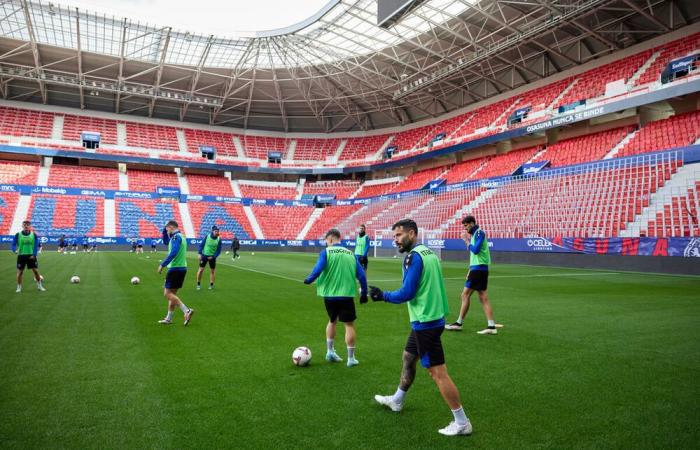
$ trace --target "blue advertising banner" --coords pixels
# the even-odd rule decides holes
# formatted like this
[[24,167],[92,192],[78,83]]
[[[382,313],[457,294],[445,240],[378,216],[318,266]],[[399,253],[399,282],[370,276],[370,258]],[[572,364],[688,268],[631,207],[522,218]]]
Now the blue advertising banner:
[[[317,194],[314,198],[313,200],[317,203],[322,203],[327,204],[331,203],[335,200],[336,196],[335,194]],[[301,199],[304,200],[304,198]]]
[[[489,240],[489,248],[494,251],[549,253],[569,253],[634,256],[687,257],[700,258],[700,238],[555,238],[534,237],[505,239],[494,238]],[[318,240],[240,239],[241,246],[272,247],[324,247],[326,242]],[[467,251],[465,243],[460,239],[426,239],[423,243],[430,248],[451,251]],[[134,238],[120,237],[88,237],[89,243],[116,245],[126,245],[132,242]],[[395,247],[392,239],[381,239],[370,241],[370,247],[389,248]],[[57,244],[59,236],[40,236],[40,243]],[[9,245],[13,239],[13,235],[0,236],[0,243]],[[342,240],[341,244],[349,248],[354,247],[354,240]],[[188,242],[193,246],[201,243],[201,239],[188,237]],[[224,239],[223,243],[228,245],[232,241]]]
[[94,142],[99,143],[101,137],[100,133],[96,132],[81,132],[81,141],[90,142]]
[[526,164],[521,165],[512,175],[514,176],[534,174],[539,172],[545,168],[551,166],[551,161],[547,160]]
[[216,154],[216,148],[212,146],[199,146],[200,153],[209,154]]
[[177,187],[162,187],[158,186],[156,192],[159,197],[172,197],[177,198],[179,199],[181,195],[180,189]]
[[696,60],[700,59],[700,55],[690,55],[685,57],[670,61],[668,65],[668,69],[671,74],[679,72],[688,71],[692,68]]
[[446,180],[444,179],[439,179],[435,180],[432,180],[422,187],[421,190],[428,190],[433,191],[438,189],[446,184]]

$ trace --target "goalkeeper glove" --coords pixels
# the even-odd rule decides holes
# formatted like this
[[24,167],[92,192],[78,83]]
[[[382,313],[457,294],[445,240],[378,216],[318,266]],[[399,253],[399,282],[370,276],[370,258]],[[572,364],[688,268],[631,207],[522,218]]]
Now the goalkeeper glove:
[[362,293],[360,297],[360,303],[363,304],[367,303],[368,301],[368,297],[367,293]]
[[373,301],[384,301],[384,295],[383,291],[379,288],[374,286],[370,286],[369,288],[370,292],[370,297],[371,297]]

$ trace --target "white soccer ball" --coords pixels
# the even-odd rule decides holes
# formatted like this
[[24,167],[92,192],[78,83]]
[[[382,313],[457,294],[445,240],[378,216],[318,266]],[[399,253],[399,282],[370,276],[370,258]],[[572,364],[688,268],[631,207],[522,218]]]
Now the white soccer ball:
[[302,367],[306,366],[310,363],[312,356],[310,349],[307,347],[302,346],[297,348],[293,352],[292,357],[292,361],[294,365]]
[[140,283],[140,279],[137,277],[135,276],[131,278],[131,284],[134,285],[138,285]]
[[255,255],[255,253],[253,252],[251,252],[251,255]]
[[72,282],[70,283],[77,284],[81,282],[80,277],[76,276],[72,276],[70,280]]

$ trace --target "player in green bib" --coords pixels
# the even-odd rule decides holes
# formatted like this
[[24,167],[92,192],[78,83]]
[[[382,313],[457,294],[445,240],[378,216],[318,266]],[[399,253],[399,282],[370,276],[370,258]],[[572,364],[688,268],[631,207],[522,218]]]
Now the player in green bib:
[[501,325],[495,323],[493,311],[487,292],[489,269],[491,262],[490,252],[485,232],[477,224],[474,216],[468,215],[461,221],[465,231],[464,241],[468,248],[470,263],[466,281],[461,296],[461,306],[458,318],[454,323],[446,325],[446,329],[453,331],[462,331],[463,322],[469,310],[471,294],[476,291],[487,319],[487,328],[476,332],[481,335],[496,335]]
[[38,270],[38,266],[37,255],[40,243],[39,238],[32,229],[30,221],[26,220],[22,224],[22,231],[15,234],[11,248],[13,252],[17,254],[16,293],[20,293],[22,289],[22,280],[25,267],[27,267],[33,271],[34,277],[39,291],[45,291],[42,282],[42,278]]
[[341,233],[336,229],[331,229],[325,234],[326,247],[320,252],[317,262],[309,276],[304,280],[304,284],[310,284],[316,281],[317,287],[317,295],[323,297],[329,320],[326,329],[326,335],[327,349],[326,360],[332,362],[341,362],[342,358],[337,354],[334,348],[337,320],[343,321],[345,328],[345,342],[347,346],[348,356],[347,367],[353,367],[359,363],[355,357],[355,350],[356,334],[354,326],[356,315],[354,300],[357,290],[355,279],[359,280],[361,288],[360,303],[368,302],[366,278],[364,270],[351,251],[340,245]]
[[164,296],[168,301],[168,310],[165,318],[159,321],[160,324],[167,325],[172,323],[173,315],[176,308],[179,307],[184,315],[184,326],[188,325],[194,312],[194,310],[186,306],[176,294],[183,285],[187,270],[187,263],[186,259],[187,245],[186,239],[180,234],[178,223],[171,219],[166,225],[162,233],[163,244],[168,245],[168,254],[158,267],[158,274],[162,273],[163,268],[167,267],[168,269],[164,286]]
[[396,412],[401,411],[406,393],[415,379],[417,362],[427,369],[438,387],[443,398],[452,411],[454,419],[448,426],[439,430],[440,434],[451,436],[472,434],[472,426],[463,409],[458,391],[447,371],[441,339],[445,324],[445,317],[449,311],[440,261],[436,254],[427,247],[418,243],[418,226],[412,219],[403,219],[392,226],[395,243],[401,253],[406,253],[403,266],[403,283],[401,289],[387,293],[374,286],[370,286],[370,295],[374,301],[383,301],[396,304],[407,303],[411,327],[411,331],[403,353],[403,367],[398,388],[394,395],[386,396],[376,395],[374,400]]
[[195,289],[200,290],[201,288],[201,281],[202,275],[207,264],[209,264],[210,270],[210,279],[209,290],[214,289],[216,262],[217,258],[221,252],[222,246],[222,241],[220,235],[219,228],[215,225],[211,228],[211,233],[208,234],[203,238],[198,250],[199,258],[199,268],[196,277],[197,284]]
[[364,224],[360,225],[358,236],[356,237],[355,244],[354,254],[357,259],[362,266],[365,272],[367,271],[368,263],[368,254],[370,246],[369,239],[366,233],[366,228]]

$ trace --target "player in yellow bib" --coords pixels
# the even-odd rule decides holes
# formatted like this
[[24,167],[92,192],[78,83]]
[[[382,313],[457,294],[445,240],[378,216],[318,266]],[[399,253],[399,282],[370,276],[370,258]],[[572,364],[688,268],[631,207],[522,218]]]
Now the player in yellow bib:
[[25,266],[33,271],[34,277],[39,291],[45,291],[42,282],[42,278],[38,270],[38,266],[37,255],[39,247],[39,238],[32,229],[30,221],[26,220],[22,223],[23,230],[15,234],[12,245],[12,251],[17,254],[17,271],[16,278],[17,284],[16,293],[20,293],[22,289],[22,279]]
[[356,279],[360,282],[361,288],[360,304],[368,302],[366,279],[364,271],[359,261],[357,261],[352,251],[340,245],[341,233],[336,229],[330,229],[325,236],[327,247],[320,252],[318,260],[311,273],[304,281],[305,284],[317,283],[317,295],[324,298],[325,304],[329,319],[326,329],[327,349],[326,360],[332,362],[341,362],[342,358],[335,353],[334,344],[337,320],[343,322],[345,326],[345,341],[347,346],[348,356],[347,367],[353,367],[359,363],[355,357],[355,345],[356,335],[354,325],[356,314],[354,299],[357,292]]
[[417,361],[429,371],[443,398],[452,411],[454,419],[450,424],[437,432],[446,436],[467,435],[472,434],[472,426],[462,406],[459,393],[447,370],[441,338],[445,324],[445,317],[448,313],[448,304],[440,261],[436,254],[430,249],[418,243],[418,226],[412,219],[403,219],[392,226],[395,243],[400,252],[407,254],[404,260],[402,287],[396,291],[384,292],[379,288],[370,286],[370,295],[373,301],[383,301],[395,304],[406,303],[408,307],[411,329],[403,354],[403,367],[398,388],[395,394],[387,396],[376,395],[374,400],[396,412],[401,411],[405,397],[415,378]]

